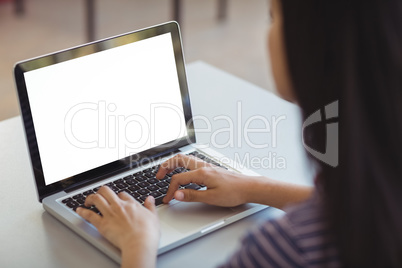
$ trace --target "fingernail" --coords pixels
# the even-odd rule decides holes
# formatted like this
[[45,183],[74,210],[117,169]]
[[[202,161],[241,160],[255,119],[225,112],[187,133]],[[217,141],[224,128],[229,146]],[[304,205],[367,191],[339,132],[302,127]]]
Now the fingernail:
[[179,191],[177,192],[176,192],[175,196],[176,200],[182,201],[183,199],[184,201],[184,193],[180,191]]

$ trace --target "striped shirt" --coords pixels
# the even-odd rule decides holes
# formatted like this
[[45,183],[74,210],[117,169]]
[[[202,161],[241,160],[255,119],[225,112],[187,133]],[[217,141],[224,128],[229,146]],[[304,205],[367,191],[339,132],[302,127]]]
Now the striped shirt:
[[223,267],[326,267],[340,267],[341,265],[336,247],[335,246],[330,232],[325,223],[325,218],[321,212],[321,207],[316,196],[314,198],[285,210],[287,213],[281,218],[268,221],[259,226],[244,237],[240,249],[236,252],[233,255]]

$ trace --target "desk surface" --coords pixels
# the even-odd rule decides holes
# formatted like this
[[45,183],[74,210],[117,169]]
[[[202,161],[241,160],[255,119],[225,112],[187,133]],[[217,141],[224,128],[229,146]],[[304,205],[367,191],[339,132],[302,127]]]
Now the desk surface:
[[[278,98],[272,94],[249,83],[202,62],[188,64],[188,79],[193,115],[199,119],[195,121],[196,128],[203,129],[197,136],[197,141],[202,144],[207,144],[231,158],[239,160],[260,174],[282,180],[306,184],[311,184],[312,172],[307,163],[301,143],[301,124],[297,107]],[[118,265],[70,230],[44,210],[37,199],[20,117],[0,122],[0,176],[2,184],[0,188],[0,238],[0,267],[117,267]],[[223,262],[239,244],[239,240],[245,232],[260,222],[280,215],[281,211],[269,208],[256,214],[164,254],[158,257],[158,267],[213,267]],[[250,132],[243,132],[244,128],[248,128]]]

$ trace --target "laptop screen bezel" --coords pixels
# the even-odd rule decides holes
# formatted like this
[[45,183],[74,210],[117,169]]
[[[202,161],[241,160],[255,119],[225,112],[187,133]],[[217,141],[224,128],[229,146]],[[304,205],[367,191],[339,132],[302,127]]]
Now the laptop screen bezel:
[[[137,159],[144,159],[151,160],[160,156],[166,153],[173,152],[182,147],[196,142],[188,88],[179,26],[175,21],[163,24],[104,39],[24,61],[17,63],[14,68],[15,81],[20,104],[20,108],[34,176],[36,183],[38,198],[40,202],[47,196],[86,183],[92,183],[119,172],[127,171],[143,163]],[[142,152],[138,154],[129,156],[74,176],[62,180],[46,186],[35,130],[35,126],[33,120],[26,86],[25,82],[24,73],[30,71],[95,53],[167,33],[171,33],[177,72],[181,94],[184,114],[187,130],[187,136],[153,148]]]

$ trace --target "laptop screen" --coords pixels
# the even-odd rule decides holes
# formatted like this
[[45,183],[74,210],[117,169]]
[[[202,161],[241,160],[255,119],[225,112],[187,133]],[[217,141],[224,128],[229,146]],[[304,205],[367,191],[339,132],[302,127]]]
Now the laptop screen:
[[170,33],[161,35],[125,45],[31,71],[24,74],[44,175],[46,185],[81,173],[103,165],[183,137],[187,135],[171,37]]
[[135,36],[126,36],[122,45],[118,38],[100,42],[97,47],[82,47],[75,50],[65,51],[48,58],[49,64],[42,58],[40,63],[35,63],[41,68],[31,67],[36,64],[31,62],[27,71],[23,73],[27,98],[29,102],[30,113],[35,133],[37,149],[40,156],[41,172],[46,186],[125,158],[135,156],[156,148],[163,150],[164,145],[183,139],[189,135],[187,123],[188,117],[185,110],[187,90],[183,91],[178,70],[173,37],[171,31],[159,34],[151,34],[146,39]]

